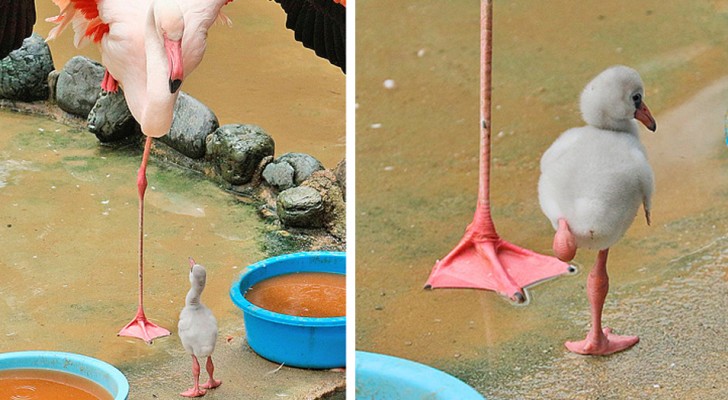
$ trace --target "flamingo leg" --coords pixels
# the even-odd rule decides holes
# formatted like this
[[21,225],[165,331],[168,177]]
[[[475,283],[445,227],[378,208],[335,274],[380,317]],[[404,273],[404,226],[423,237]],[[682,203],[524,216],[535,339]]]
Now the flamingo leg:
[[568,222],[563,218],[558,219],[558,227],[553,240],[553,250],[555,255],[561,260],[567,262],[572,260],[575,256],[577,247],[576,246],[576,240],[569,227]]
[[497,234],[491,215],[489,202],[491,107],[492,25],[492,0],[481,0],[481,69],[480,92],[481,104],[479,186],[477,205],[473,220],[458,245],[445,257],[436,263],[426,283],[425,288],[471,288],[493,290],[500,294],[520,303],[527,301],[523,288],[538,282],[571,272],[573,267],[553,257],[543,255],[521,248],[502,239]]
[[193,363],[193,367],[192,367],[194,386],[186,391],[179,394],[184,397],[200,397],[206,395],[206,390],[202,389],[199,384],[200,366],[198,360],[196,356],[192,355]]
[[103,90],[107,92],[114,93],[118,92],[118,83],[115,78],[111,75],[107,68],[105,71],[103,79],[101,85]]
[[604,249],[599,252],[597,260],[588,277],[587,284],[587,292],[590,304],[592,319],[592,325],[591,329],[584,340],[573,342],[566,342],[565,345],[569,351],[580,354],[589,355],[606,355],[625,350],[636,344],[640,339],[636,336],[624,336],[613,334],[610,328],[602,328],[602,313],[603,307],[609,288],[609,280],[606,267],[607,258],[609,249]]
[[144,220],[144,197],[147,186],[146,169],[152,142],[152,137],[147,137],[146,139],[142,162],[138,172],[137,181],[139,200],[139,259],[138,263],[139,293],[139,298],[137,314],[118,334],[118,336],[136,337],[141,339],[150,344],[156,338],[170,335],[171,333],[166,329],[158,326],[147,319],[144,312],[143,301],[143,252],[144,248],[143,244],[144,234],[143,224]]
[[222,381],[213,379],[214,369],[214,365],[211,356],[208,356],[206,364],[206,370],[209,376],[209,380],[200,387],[207,389],[212,389],[217,387],[221,385]]

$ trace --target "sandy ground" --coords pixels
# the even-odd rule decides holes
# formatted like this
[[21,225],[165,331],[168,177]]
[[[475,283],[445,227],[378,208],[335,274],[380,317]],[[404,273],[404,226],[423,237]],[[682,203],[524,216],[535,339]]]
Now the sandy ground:
[[[581,338],[588,328],[588,305],[583,286],[596,252],[580,251],[575,261],[580,272],[529,289],[530,304],[519,308],[490,292],[467,290],[421,290],[433,264],[456,244],[471,219],[477,190],[478,46],[478,1],[451,3],[429,1],[403,4],[374,0],[357,2],[357,235],[357,349],[396,355],[438,367],[466,381],[490,399],[533,398],[708,398],[728,393],[728,383],[722,378],[727,364],[725,304],[728,174],[728,152],[724,143],[724,117],[728,104],[728,61],[724,31],[728,17],[728,1],[715,1],[698,4],[646,1],[635,7],[631,2],[495,2],[492,205],[498,232],[509,241],[549,255],[553,231],[538,207],[536,188],[540,155],[562,131],[581,124],[577,97],[588,80],[610,64],[627,64],[637,69],[645,80],[646,100],[658,122],[658,133],[641,135],[657,177],[652,226],[639,219],[610,253],[611,290],[605,309],[605,323],[620,333],[640,335],[642,341],[630,351],[604,358],[578,357],[565,352],[563,341]],[[387,78],[395,81],[394,90],[382,86]]]
[[135,315],[137,296],[137,222],[136,173],[141,153],[135,149],[112,150],[98,145],[96,138],[87,132],[39,118],[0,111],[3,132],[0,136],[0,250],[0,352],[31,350],[67,351],[92,356],[116,365],[127,377],[131,386],[130,399],[174,399],[191,384],[191,361],[175,334],[178,316],[189,288],[189,256],[207,267],[208,277],[202,300],[216,314],[220,330],[214,359],[223,385],[205,397],[213,399],[256,398],[314,399],[345,385],[343,371],[314,371],[283,367],[258,357],[246,344],[242,315],[229,298],[229,287],[245,266],[266,257],[260,248],[265,227],[252,206],[242,204],[204,178],[161,163],[154,159],[150,162],[145,231],[145,305],[148,318],[174,333],[149,345],[138,340],[116,337],[116,333]]

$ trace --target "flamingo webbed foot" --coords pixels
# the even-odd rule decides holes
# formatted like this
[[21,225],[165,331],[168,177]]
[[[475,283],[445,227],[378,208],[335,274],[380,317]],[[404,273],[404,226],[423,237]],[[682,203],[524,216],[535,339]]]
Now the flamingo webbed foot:
[[171,335],[170,331],[153,323],[154,322],[149,321],[143,313],[143,311],[139,311],[136,317],[125,326],[118,334],[118,336],[133,337],[144,340],[147,344],[152,344],[153,340],[157,338]]
[[213,389],[219,387],[222,383],[222,381],[209,378],[207,382],[199,386],[203,387],[201,388],[209,389]]
[[206,394],[206,390],[202,389],[198,387],[197,388],[193,387],[184,392],[180,393],[181,396],[191,398],[204,396]]
[[626,336],[613,334],[611,328],[607,327],[595,334],[590,331],[585,340],[570,342],[566,342],[565,345],[569,351],[579,354],[586,355],[608,355],[625,350],[633,346],[640,341],[638,336]]

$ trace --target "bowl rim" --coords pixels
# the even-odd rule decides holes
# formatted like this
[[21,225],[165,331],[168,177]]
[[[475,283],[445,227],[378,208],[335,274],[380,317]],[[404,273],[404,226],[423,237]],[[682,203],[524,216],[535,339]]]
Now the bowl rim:
[[[248,301],[240,289],[243,279],[258,269],[265,268],[270,264],[288,260],[315,257],[323,258],[342,259],[346,262],[346,253],[334,251],[311,251],[307,252],[299,252],[270,257],[247,266],[243,272],[235,279],[230,289],[230,297],[234,304],[240,308],[244,314],[256,317],[265,320],[276,323],[288,325],[312,327],[338,327],[346,325],[346,316],[330,317],[316,318],[318,317],[301,317],[278,313],[257,306]],[[347,276],[346,273],[331,272]],[[283,273],[271,276],[283,275],[288,273]]]
[[[441,370],[410,360],[388,355],[356,350],[355,355],[355,371],[357,384],[365,380],[359,375],[364,373],[370,376],[386,376],[400,383],[411,382],[418,388],[443,394],[446,397],[436,397],[444,399],[473,400],[485,400],[484,396],[479,393],[469,385],[457,378]],[[447,391],[442,392],[443,388]]]
[[[130,386],[127,378],[119,369],[109,363],[96,358],[76,353],[63,352],[59,351],[35,350],[7,352],[0,353],[0,364],[5,361],[17,360],[21,362],[26,361],[42,359],[47,359],[61,361],[65,364],[69,361],[76,365],[82,366],[87,370],[98,370],[108,375],[113,382],[117,385],[118,393],[112,394],[115,400],[120,399],[127,399],[130,391]],[[103,384],[74,370],[53,368],[41,366],[13,366],[9,368],[5,368],[0,365],[0,370],[29,369],[40,369],[56,371],[72,374],[90,380],[108,391],[109,389]]]

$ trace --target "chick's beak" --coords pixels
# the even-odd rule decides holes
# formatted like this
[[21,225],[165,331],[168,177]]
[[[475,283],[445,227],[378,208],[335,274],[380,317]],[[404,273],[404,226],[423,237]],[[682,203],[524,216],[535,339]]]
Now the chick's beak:
[[634,118],[641,122],[652,132],[656,131],[656,122],[647,106],[644,102],[641,102],[634,115]]
[[196,266],[196,264],[193,258],[191,257],[189,257],[190,268],[190,272],[194,266],[195,264]]

